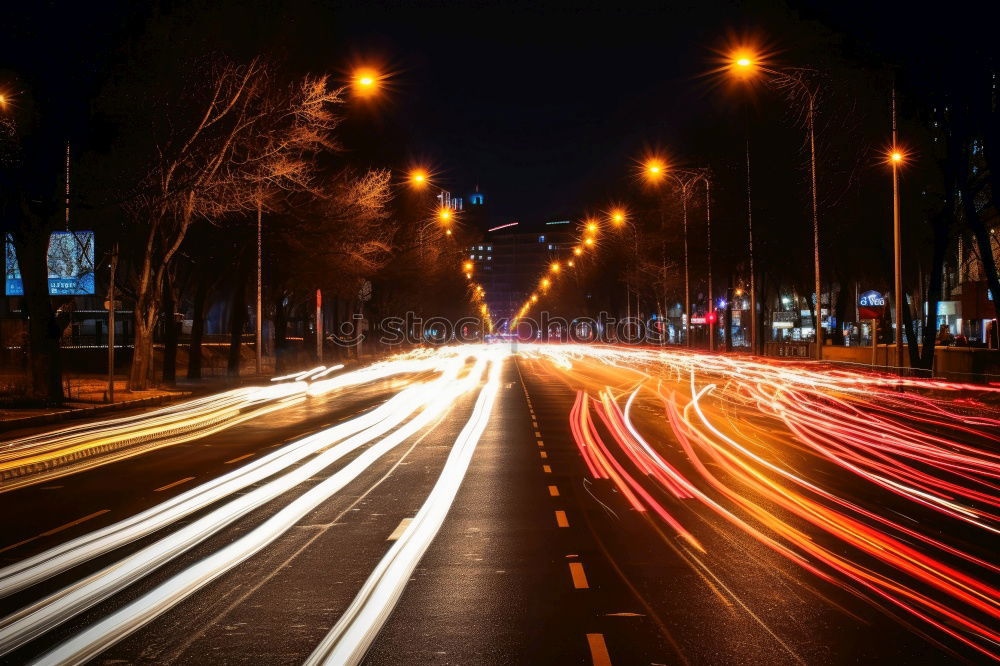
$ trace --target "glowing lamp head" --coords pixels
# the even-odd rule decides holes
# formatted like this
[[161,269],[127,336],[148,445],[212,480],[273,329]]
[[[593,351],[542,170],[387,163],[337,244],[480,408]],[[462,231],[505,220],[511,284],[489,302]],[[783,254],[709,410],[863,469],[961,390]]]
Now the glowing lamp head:
[[744,49],[733,54],[730,59],[730,70],[734,75],[746,78],[751,76],[757,72],[759,60],[756,54],[748,50]]
[[470,271],[474,268],[472,262],[465,262],[464,267],[465,271]]
[[566,264],[570,267],[574,267],[574,265],[575,265],[573,260],[569,260]]
[[592,221],[589,221],[586,225],[586,230],[591,233],[592,233],[596,232],[598,227],[597,226],[596,222]]
[[533,303],[538,301],[538,296],[534,294],[531,295],[531,300]]
[[559,272],[560,268],[560,266],[559,262],[553,262],[550,266],[550,270],[555,273]]
[[666,172],[666,168],[663,162],[657,159],[651,159],[645,163],[644,175],[649,182],[656,182],[660,181]]
[[896,150],[890,154],[890,158],[893,163],[898,163],[902,162],[904,158],[903,154],[900,151]]
[[624,223],[625,219],[624,211],[619,210],[614,210],[611,215],[611,219],[615,225],[619,226]]
[[375,93],[379,86],[380,77],[372,70],[368,69],[362,69],[355,72],[353,79],[353,86],[355,93],[361,96],[369,96]]
[[440,209],[438,215],[439,219],[443,222],[446,222],[450,220],[452,216],[451,211],[447,209]]
[[594,239],[590,237],[587,237],[584,242],[588,247],[594,245]]
[[541,282],[542,287],[545,288],[549,287],[551,285],[551,281],[547,278],[543,278]]
[[423,187],[428,181],[427,171],[421,170],[413,170],[410,175],[410,183],[415,187]]
[[575,249],[574,247],[574,255],[578,255],[577,256],[581,255],[583,251],[580,247],[576,247]]
[[448,228],[445,232],[445,233],[447,236],[451,236],[452,235],[452,231],[449,229]]

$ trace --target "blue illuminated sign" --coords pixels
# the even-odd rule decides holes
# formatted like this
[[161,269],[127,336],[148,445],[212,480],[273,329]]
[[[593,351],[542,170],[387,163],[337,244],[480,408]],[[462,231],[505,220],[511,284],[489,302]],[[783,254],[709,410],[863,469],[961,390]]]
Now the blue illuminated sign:
[[[94,235],[92,231],[58,231],[51,234],[48,249],[48,279],[50,295],[95,295],[94,262]],[[24,294],[20,269],[11,237],[8,234],[5,245],[5,293],[9,296],[20,296]]]

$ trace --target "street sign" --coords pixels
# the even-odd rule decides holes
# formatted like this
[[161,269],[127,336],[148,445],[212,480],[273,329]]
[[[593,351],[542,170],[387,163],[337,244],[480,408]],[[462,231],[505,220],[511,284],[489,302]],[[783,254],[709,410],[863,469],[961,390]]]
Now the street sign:
[[859,320],[879,319],[883,317],[885,310],[885,297],[880,293],[873,290],[869,290],[859,295],[858,310],[858,316]]

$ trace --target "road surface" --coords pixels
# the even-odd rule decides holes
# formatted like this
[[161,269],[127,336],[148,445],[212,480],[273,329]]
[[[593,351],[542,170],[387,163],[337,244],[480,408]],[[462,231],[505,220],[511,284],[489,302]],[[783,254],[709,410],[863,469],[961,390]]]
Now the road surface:
[[0,649],[9,663],[167,663],[568,664],[982,662],[998,655],[995,544],[1000,413],[996,389],[886,378],[816,365],[670,351],[556,345],[490,346],[422,351],[357,371],[281,382],[296,399],[278,409],[213,432],[0,494],[6,512],[0,555]]

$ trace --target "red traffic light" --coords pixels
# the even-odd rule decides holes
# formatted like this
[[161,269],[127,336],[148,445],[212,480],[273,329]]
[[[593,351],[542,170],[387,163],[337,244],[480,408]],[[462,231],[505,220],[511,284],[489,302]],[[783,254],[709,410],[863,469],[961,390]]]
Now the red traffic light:
[[707,314],[707,318],[706,318],[709,323],[715,323],[717,319],[717,313],[713,311],[712,311]]

